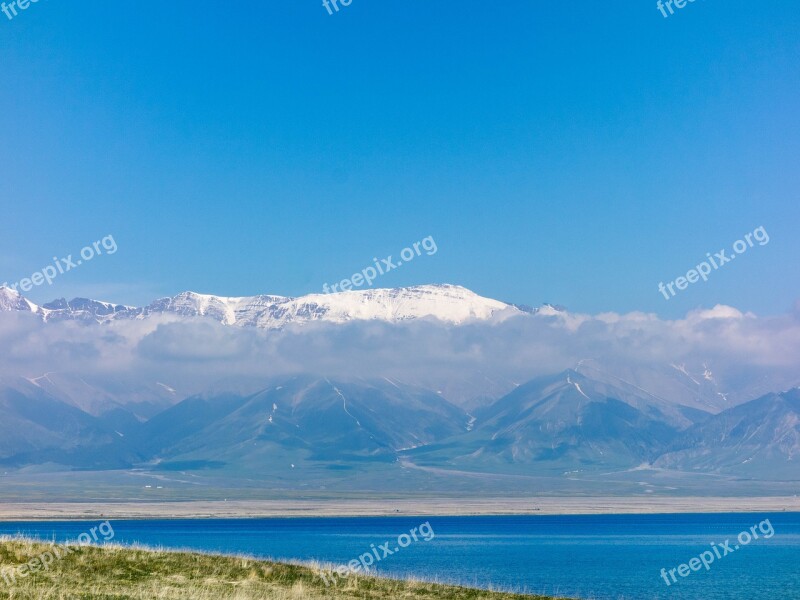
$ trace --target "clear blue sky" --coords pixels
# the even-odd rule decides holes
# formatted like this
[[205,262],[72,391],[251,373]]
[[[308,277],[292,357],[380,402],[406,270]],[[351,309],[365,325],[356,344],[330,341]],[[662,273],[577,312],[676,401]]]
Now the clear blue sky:
[[[581,312],[648,310],[675,317],[694,307],[724,303],[765,314],[785,312],[800,295],[800,207],[800,12],[796,0],[698,0],[665,20],[650,0],[604,2],[357,0],[331,17],[317,0],[211,2],[196,0],[118,2],[41,0],[10,21],[0,13],[0,201],[2,205],[0,280],[16,281],[110,233],[120,248],[26,294],[37,301],[78,294],[134,304],[187,289],[224,295],[313,293],[430,234],[440,252],[419,258],[377,281],[381,287],[440,282],[459,283],[489,297],[526,304],[559,303]],[[666,302],[656,288],[762,224],[772,240]]]

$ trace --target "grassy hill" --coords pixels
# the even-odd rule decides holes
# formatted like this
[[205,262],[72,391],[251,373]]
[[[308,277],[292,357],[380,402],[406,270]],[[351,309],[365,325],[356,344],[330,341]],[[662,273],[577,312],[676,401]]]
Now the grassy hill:
[[[46,570],[35,559],[47,552],[53,553],[53,545],[17,539],[0,539],[0,599],[19,600],[124,600],[283,600],[306,599],[314,600],[375,599],[410,600],[427,599],[456,600],[552,600],[545,597],[500,593],[411,581],[398,581],[360,575],[350,575],[327,588],[320,574],[324,574],[330,582],[335,579],[331,572],[320,567],[305,567],[268,562],[246,558],[109,546],[99,547],[71,547],[75,551],[52,560]],[[33,565],[37,572],[22,577],[15,569],[24,564]]]

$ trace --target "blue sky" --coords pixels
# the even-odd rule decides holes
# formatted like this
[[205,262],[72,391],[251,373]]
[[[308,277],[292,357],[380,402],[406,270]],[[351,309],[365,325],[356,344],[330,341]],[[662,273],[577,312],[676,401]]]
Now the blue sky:
[[[800,17],[795,1],[698,0],[665,20],[651,1],[602,2],[357,0],[331,17],[317,0],[213,2],[61,2],[41,0],[10,21],[0,14],[0,198],[3,220],[0,242],[0,281],[13,282],[111,233],[119,252],[93,260],[26,295],[37,301],[81,295],[134,304],[189,289],[222,295],[313,293],[429,235],[440,249],[378,279],[380,287],[442,282],[461,284],[487,296],[528,305],[550,302],[587,312],[644,310],[672,318],[696,307],[724,303],[765,315],[788,311],[799,293]],[[761,225],[771,240],[668,301],[656,289]]]

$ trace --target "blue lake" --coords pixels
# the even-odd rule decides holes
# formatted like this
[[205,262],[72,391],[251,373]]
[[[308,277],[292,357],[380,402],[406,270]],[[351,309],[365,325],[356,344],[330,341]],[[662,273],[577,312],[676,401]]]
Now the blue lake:
[[[112,521],[116,542],[249,555],[286,560],[314,560],[343,564],[366,554],[382,557],[373,561],[381,575],[417,578],[489,588],[599,600],[778,600],[800,600],[800,513],[768,514],[433,517],[256,519],[252,520],[158,520]],[[676,573],[677,582],[666,585],[660,569],[674,569],[729,539],[731,549],[740,543],[736,536],[767,519],[774,534],[769,538],[757,527],[759,538],[714,561],[708,570],[691,571],[685,578]],[[0,524],[0,534],[19,534],[60,541],[73,540],[99,522],[26,522]]]

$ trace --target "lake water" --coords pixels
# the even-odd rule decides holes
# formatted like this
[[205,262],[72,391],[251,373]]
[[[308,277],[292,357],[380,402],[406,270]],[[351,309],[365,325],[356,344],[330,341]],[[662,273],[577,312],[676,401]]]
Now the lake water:
[[[373,559],[382,575],[403,576],[482,587],[600,600],[800,600],[800,513],[779,513],[775,514],[454,517],[328,518],[225,520],[112,521],[116,542],[132,543],[224,553],[242,553],[283,560],[317,560],[341,564],[376,551],[381,560]],[[98,522],[32,522],[28,523],[0,523],[0,534],[21,534],[60,541],[73,540]],[[717,545],[717,552],[728,538],[732,552],[714,560],[708,571],[701,567],[667,586],[660,574],[662,568],[673,569]],[[735,550],[739,534],[768,519],[756,540]],[[412,536],[398,538],[416,528]],[[771,529],[775,535],[765,539]]]

